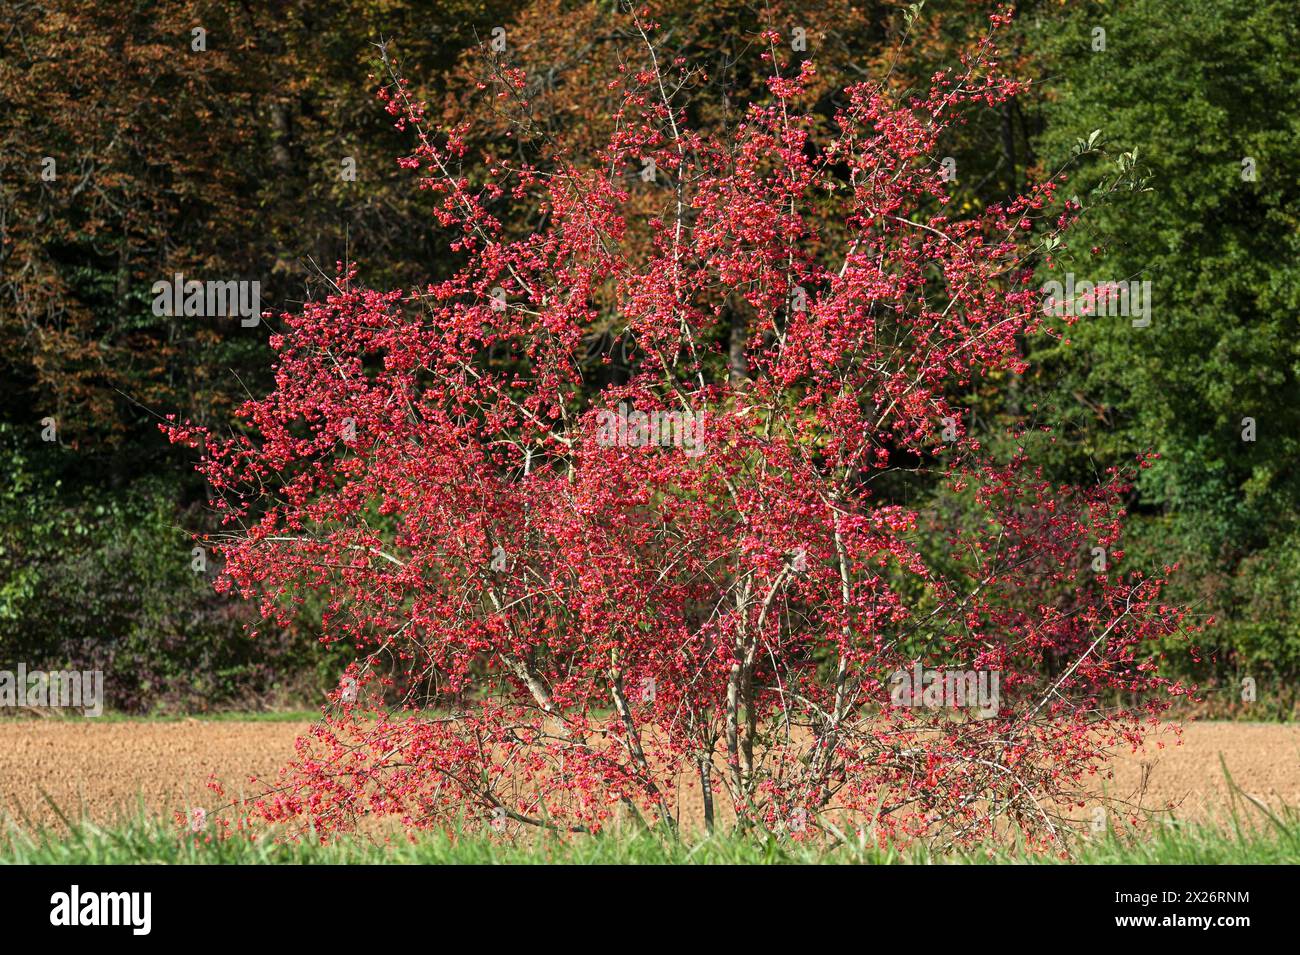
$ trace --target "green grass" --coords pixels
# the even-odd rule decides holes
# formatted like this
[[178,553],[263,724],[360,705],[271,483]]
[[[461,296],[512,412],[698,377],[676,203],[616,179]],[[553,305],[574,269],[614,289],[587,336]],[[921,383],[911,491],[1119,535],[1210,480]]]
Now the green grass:
[[[1006,850],[996,853],[967,852],[938,856],[919,846],[902,853],[844,844],[834,847],[801,845],[773,835],[721,835],[692,842],[659,839],[649,834],[609,834],[592,837],[535,837],[517,845],[481,835],[428,835],[416,841],[383,845],[354,836],[326,845],[240,838],[203,843],[179,836],[174,827],[142,816],[131,822],[108,828],[74,823],[69,830],[44,829],[31,834],[12,824],[0,836],[0,864],[722,864],[963,864],[1006,863],[1061,864],[1061,858]],[[1300,862],[1300,816],[1291,811],[1280,816],[1251,808],[1252,816],[1234,815],[1221,827],[1156,822],[1142,838],[1107,836],[1080,842],[1074,854],[1074,864],[1295,864]]]
[[1276,812],[1239,789],[1221,757],[1221,765],[1230,798],[1225,815],[1212,826],[1151,815],[1140,832],[1107,830],[1102,836],[1076,839],[1068,857],[1003,848],[995,852],[968,850],[939,854],[919,844],[902,852],[849,843],[796,843],[779,835],[760,833],[718,835],[694,840],[671,839],[645,832],[563,837],[533,832],[517,842],[478,833],[424,834],[414,841],[402,838],[387,844],[357,836],[342,837],[325,845],[267,837],[202,841],[179,831],[176,825],[147,816],[142,807],[129,821],[106,827],[74,820],[50,801],[63,826],[37,826],[27,819],[7,818],[0,827],[0,864],[716,864],[1092,864],[1101,865],[1196,864],[1300,864],[1300,810],[1290,806]]

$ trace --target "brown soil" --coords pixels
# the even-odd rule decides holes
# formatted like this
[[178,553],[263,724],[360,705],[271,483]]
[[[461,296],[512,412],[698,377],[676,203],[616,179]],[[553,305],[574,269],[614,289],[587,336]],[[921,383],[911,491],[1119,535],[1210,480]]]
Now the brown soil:
[[[47,720],[0,720],[0,810],[20,822],[55,823],[58,818],[51,801],[69,816],[104,823],[138,815],[141,805],[151,814],[165,814],[211,804],[212,796],[204,784],[211,773],[223,782],[231,795],[253,792],[247,781],[252,774],[269,779],[292,756],[294,739],[308,727],[305,723],[183,721],[166,723]],[[1220,762],[1222,757],[1239,788],[1268,804],[1300,806],[1300,726],[1238,723],[1194,723],[1186,725],[1182,745],[1174,746],[1170,733],[1158,737],[1168,745],[1159,749],[1154,738],[1144,753],[1120,756],[1114,764],[1115,778],[1104,785],[1112,795],[1133,799],[1146,772],[1147,783],[1142,803],[1148,809],[1163,809],[1172,802],[1179,817],[1203,821],[1222,816],[1227,806],[1227,788]],[[685,827],[694,828],[692,816],[699,815],[698,794],[682,793]]]
[[293,742],[310,724],[294,722],[230,722],[226,721],[132,722],[48,719],[0,721],[0,810],[21,821],[52,823],[59,817],[50,802],[70,818],[85,818],[100,824],[138,816],[142,805],[149,815],[169,814],[196,806],[211,806],[215,798],[206,785],[210,774],[223,781],[232,796],[253,792],[247,781],[251,775],[270,778],[293,756]]
[[1229,788],[1224,772],[1225,765],[1235,784],[1243,793],[1274,807],[1285,805],[1300,808],[1300,725],[1207,722],[1185,724],[1181,745],[1175,745],[1172,732],[1149,738],[1145,752],[1119,757],[1114,763],[1114,779],[1106,783],[1107,793],[1128,798],[1139,790],[1144,771],[1150,773],[1142,804],[1147,808],[1161,810],[1173,803],[1176,816],[1197,821],[1222,816],[1229,801]]

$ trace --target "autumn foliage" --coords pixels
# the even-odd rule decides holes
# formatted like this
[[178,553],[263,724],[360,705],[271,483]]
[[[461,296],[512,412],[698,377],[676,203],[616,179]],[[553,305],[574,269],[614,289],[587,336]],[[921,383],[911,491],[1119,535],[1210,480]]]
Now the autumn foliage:
[[[998,68],[993,30],[926,90],[905,98],[874,80],[849,86],[830,129],[810,113],[811,60],[790,68],[787,37],[766,35],[767,92],[724,132],[698,132],[673,99],[686,65],[657,58],[653,24],[635,19],[642,55],[605,79],[619,95],[610,138],[595,155],[553,152],[546,170],[516,163],[506,142],[482,179],[465,175],[466,130],[435,129],[396,74],[385,78],[381,99],[414,148],[400,163],[436,201],[437,225],[454,235],[458,267],[449,279],[414,290],[373,291],[343,266],[334,293],[281,318],[274,391],[243,406],[234,433],[173,423],[172,438],[202,448],[202,469],[224,520],[222,586],[260,601],[268,620],[287,623],[305,601],[323,602],[326,639],[355,645],[359,658],[286,775],[253,804],[256,815],[328,833],[354,828],[365,815],[394,817],[413,830],[460,824],[593,830],[630,818],[672,825],[684,787],[702,794],[707,820],[800,833],[962,841],[1018,832],[1050,844],[1113,747],[1133,743],[1179,687],[1159,675],[1148,645],[1184,626],[1152,580],[1124,570],[1121,536],[1126,476],[1109,472],[1092,487],[1066,488],[1042,478],[1028,450],[997,461],[964,428],[961,391],[1023,367],[1018,341],[1039,327],[1041,299],[1030,272],[1071,218],[1047,214],[1058,179],[968,217],[951,216],[936,144],[945,128],[1020,91]],[[898,674],[931,671],[995,676],[996,705],[983,709],[898,693]],[[908,483],[925,479],[964,504],[951,514],[909,507]],[[697,449],[682,437],[693,422],[703,427]]]

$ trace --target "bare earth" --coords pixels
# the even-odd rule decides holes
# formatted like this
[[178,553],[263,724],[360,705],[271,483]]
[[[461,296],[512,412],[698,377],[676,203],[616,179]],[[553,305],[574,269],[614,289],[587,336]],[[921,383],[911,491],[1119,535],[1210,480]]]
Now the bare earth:
[[[309,724],[292,722],[206,722],[195,720],[168,723],[43,720],[0,720],[0,817],[8,816],[20,824],[57,822],[51,801],[70,817],[104,823],[138,815],[141,807],[155,816],[212,804],[205,783],[211,773],[223,782],[231,795],[253,792],[247,781],[251,774],[270,779],[293,755],[293,741]],[[1198,821],[1222,816],[1227,804],[1227,790],[1220,762],[1222,756],[1238,787],[1263,802],[1300,807],[1300,725],[1213,723],[1187,723],[1181,745],[1172,745],[1172,735],[1158,737],[1170,744],[1159,750],[1152,741],[1144,753],[1122,756],[1115,763],[1115,778],[1104,785],[1112,795],[1133,798],[1145,770],[1150,770],[1143,805],[1158,810],[1173,802],[1177,816]],[[683,822],[688,829],[699,812],[698,800],[683,792]]]

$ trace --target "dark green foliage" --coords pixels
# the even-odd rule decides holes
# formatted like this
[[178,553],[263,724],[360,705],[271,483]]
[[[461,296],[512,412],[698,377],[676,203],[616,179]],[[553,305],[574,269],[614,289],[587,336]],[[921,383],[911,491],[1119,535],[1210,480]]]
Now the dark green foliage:
[[[324,689],[337,683],[339,663],[316,647],[307,631],[263,633],[253,640],[243,633],[253,617],[248,604],[213,591],[211,563],[198,573],[187,527],[198,525],[204,515],[177,507],[175,486],[162,479],[141,479],[120,490],[104,488],[88,494],[83,485],[68,494],[53,463],[75,457],[54,444],[19,442],[9,426],[0,427],[0,629],[0,668],[103,670],[106,706],[124,712],[197,711],[230,705],[252,710],[298,702],[309,706],[321,702]],[[328,661],[334,672],[319,671]]]
[[[1300,211],[1300,63],[1295,54],[1300,35],[1293,4],[1239,0],[1130,0],[1120,3],[1070,5],[1063,18],[1044,14],[1029,31],[1047,79],[1041,110],[1044,129],[1036,144],[1046,170],[1067,162],[1079,140],[1100,129],[1099,148],[1084,155],[1064,194],[1077,194],[1085,206],[1084,224],[1044,280],[1072,271],[1079,280],[1151,280],[1153,301],[1150,327],[1135,329],[1126,317],[1085,318],[1064,332],[1071,343],[1036,342],[1024,390],[1072,422],[1054,465],[1062,474],[1082,474],[1152,448],[1162,455],[1138,486],[1133,556],[1153,564],[1181,562],[1174,595],[1219,621],[1201,641],[1217,658],[1188,671],[1223,678],[1253,674],[1262,695],[1277,695],[1300,674],[1300,620],[1295,597],[1300,554],[1296,520],[1300,493],[1300,234],[1296,226]],[[1114,174],[1128,152],[1149,188],[1096,203],[1090,191]],[[1256,441],[1243,440],[1244,418],[1255,420]],[[1096,27],[1105,29],[1105,51],[1092,50]]]

